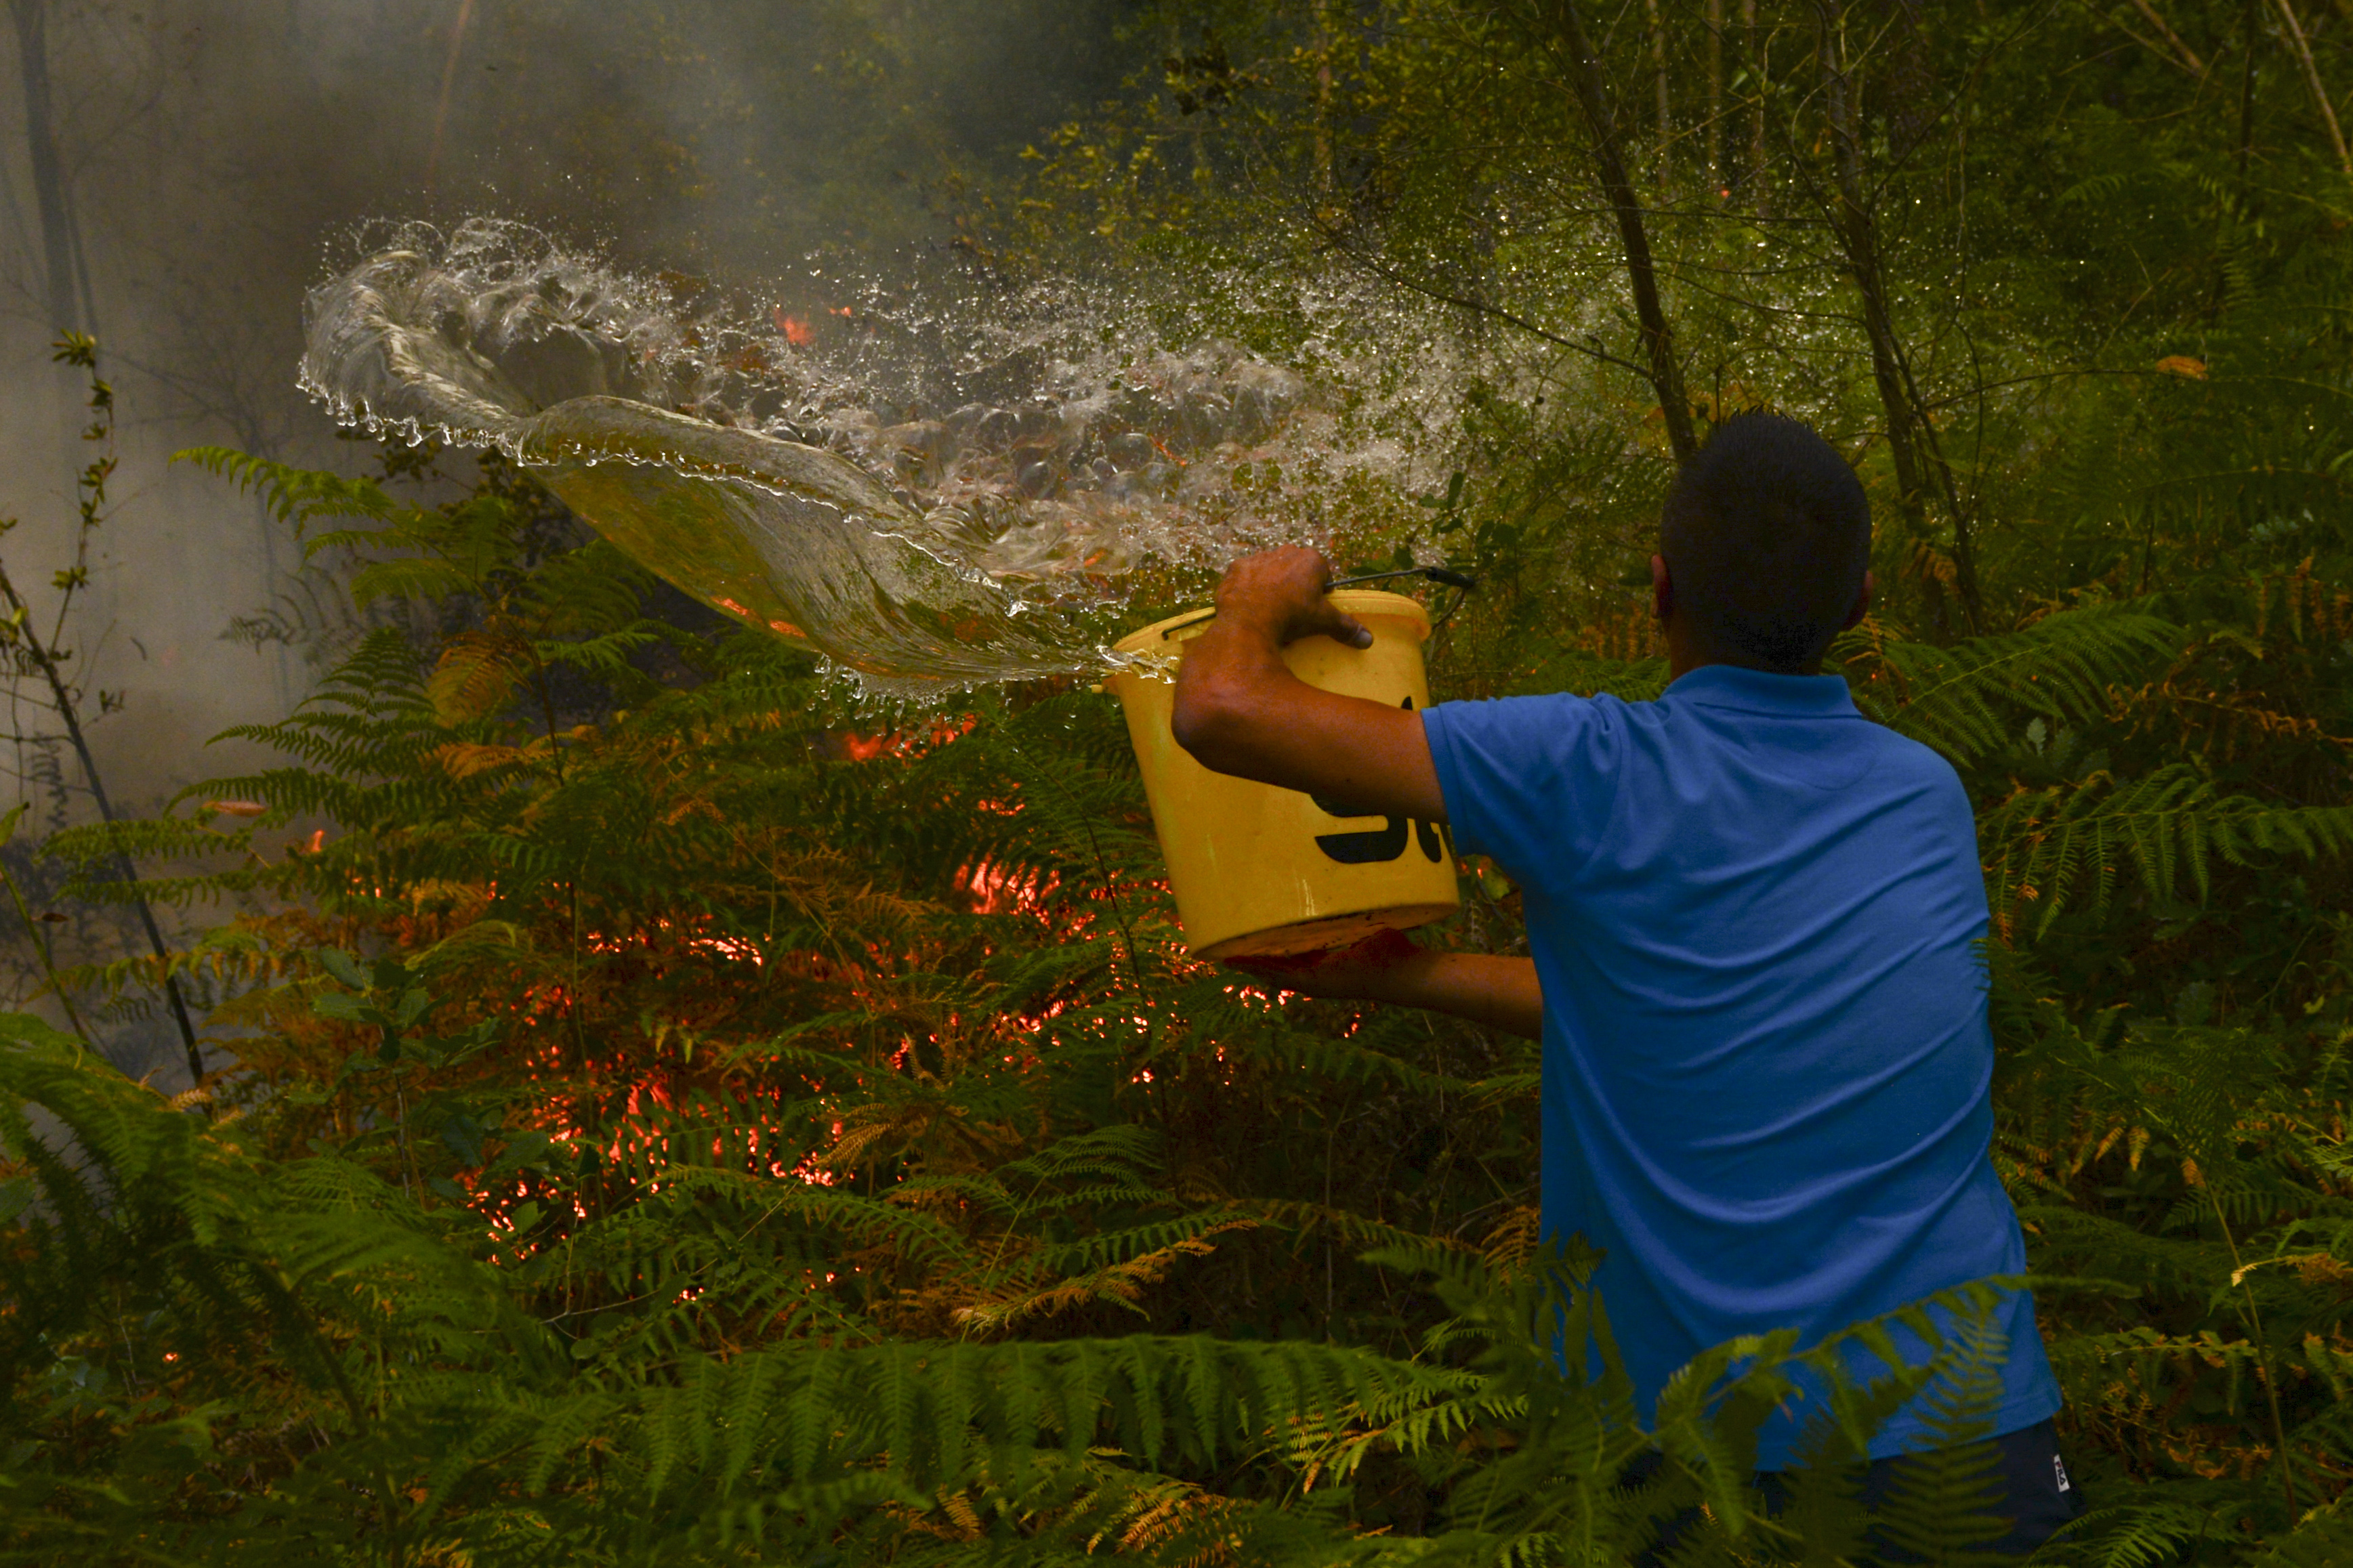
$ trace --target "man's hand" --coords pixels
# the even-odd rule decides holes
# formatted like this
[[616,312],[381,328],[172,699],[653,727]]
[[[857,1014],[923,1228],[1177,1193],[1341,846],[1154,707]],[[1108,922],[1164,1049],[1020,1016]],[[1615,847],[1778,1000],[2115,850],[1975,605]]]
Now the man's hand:
[[1324,635],[1352,647],[1365,648],[1372,643],[1371,632],[1335,608],[1327,595],[1332,574],[1328,560],[1318,552],[1300,546],[1282,546],[1236,560],[1223,577],[1214,596],[1219,619],[1246,626],[1271,637],[1279,647],[1309,636]]
[[1238,959],[1229,964],[1271,986],[1321,998],[1374,1001],[1446,1013],[1527,1038],[1542,1037],[1542,994],[1532,960],[1421,950],[1401,932],[1385,929],[1345,950],[1289,958]]
[[1296,678],[1284,663],[1280,649],[1290,641],[1320,634],[1357,648],[1370,645],[1370,632],[1333,607],[1325,594],[1331,569],[1319,552],[1286,546],[1246,557],[1229,568],[1217,593],[1218,616],[1206,632],[1186,643],[1176,685],[1172,728],[1179,744],[1211,770],[1346,802],[1368,815],[1388,814],[1443,822],[1444,802],[1419,715],[1384,703],[1323,691]]

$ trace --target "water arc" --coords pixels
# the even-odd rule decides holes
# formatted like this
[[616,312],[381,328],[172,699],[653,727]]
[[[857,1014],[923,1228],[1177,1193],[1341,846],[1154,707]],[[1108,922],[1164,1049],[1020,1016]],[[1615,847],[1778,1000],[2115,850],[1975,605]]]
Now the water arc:
[[505,450],[606,538],[677,587],[749,625],[798,641],[862,676],[901,685],[960,685],[1077,670],[1100,660],[1097,650],[1039,635],[1040,619],[989,578],[952,537],[858,465],[824,448],[676,411],[655,399],[676,396],[681,325],[614,279],[553,254],[533,268],[466,268],[414,245],[389,248],[310,295],[302,383],[342,419],[379,432]]
[[754,432],[725,428],[626,399],[600,395],[560,403],[523,424],[516,438],[516,456],[609,541],[681,589],[754,626],[807,644],[866,676],[963,683],[1079,668],[1079,660],[1018,626],[1008,595],[923,542],[925,521],[863,470],[833,453]]
[[614,543],[681,588],[749,626],[799,641],[874,689],[922,696],[986,683],[1120,668],[1132,601],[1198,602],[1236,554],[1278,542],[1330,542],[1343,523],[1423,517],[1405,496],[1449,437],[1466,374],[1428,323],[1388,315],[1348,290],[1229,277],[1213,287],[1053,279],[1020,284],[918,271],[888,279],[813,272],[776,282],[785,299],[722,293],[696,279],[629,273],[519,225],[474,219],[448,231],[406,225],[308,296],[301,384],[340,420],[382,435],[502,450]]

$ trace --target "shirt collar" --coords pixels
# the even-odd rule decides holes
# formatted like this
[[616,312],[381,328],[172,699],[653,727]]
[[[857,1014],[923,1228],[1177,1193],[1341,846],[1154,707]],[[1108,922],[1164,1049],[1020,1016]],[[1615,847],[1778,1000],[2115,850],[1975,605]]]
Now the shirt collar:
[[1715,709],[1793,717],[1859,716],[1847,680],[1838,675],[1791,675],[1756,670],[1725,664],[1709,664],[1691,670],[1672,681],[1663,697]]

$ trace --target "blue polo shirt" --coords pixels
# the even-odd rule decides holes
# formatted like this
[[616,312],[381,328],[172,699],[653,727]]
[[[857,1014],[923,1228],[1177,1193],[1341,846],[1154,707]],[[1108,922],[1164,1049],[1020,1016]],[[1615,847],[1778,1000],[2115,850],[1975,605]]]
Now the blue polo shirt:
[[[1560,695],[1436,704],[1423,721],[1458,847],[1493,860],[1520,885],[1543,994],[1542,1223],[1547,1236],[1578,1232],[1606,1254],[1594,1277],[1646,1418],[1669,1375],[1703,1350],[1743,1334],[1797,1327],[1803,1343],[1962,1282],[2024,1271],[2023,1237],[1989,1159],[1991,1048],[1981,954],[1989,916],[1970,805],[1951,766],[1930,750],[1861,716],[1841,678],[1775,675],[1717,665],[1687,672],[1651,703]],[[2061,1405],[2027,1295],[2014,1292],[1997,1316],[2008,1347],[1995,1434],[2035,1425]],[[1820,1389],[1777,1413],[1759,1435],[1758,1468],[1784,1468],[1803,1424],[1820,1410]],[[1874,1458],[1922,1447],[1919,1414],[1907,1407],[1880,1429]],[[1926,1363],[1926,1345],[1901,1331],[1906,1356]]]

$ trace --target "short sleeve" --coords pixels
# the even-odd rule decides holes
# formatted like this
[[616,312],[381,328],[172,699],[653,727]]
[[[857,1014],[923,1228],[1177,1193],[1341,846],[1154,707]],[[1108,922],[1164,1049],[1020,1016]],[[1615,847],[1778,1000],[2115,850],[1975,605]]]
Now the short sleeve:
[[1422,712],[1425,731],[1456,844],[1464,852],[1489,856],[1514,880],[1552,888],[1587,860],[1615,805],[1618,754],[1622,748],[1622,711],[1614,699],[1554,695],[1437,703]]

